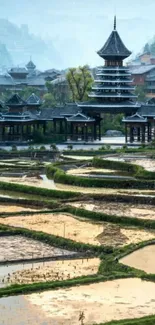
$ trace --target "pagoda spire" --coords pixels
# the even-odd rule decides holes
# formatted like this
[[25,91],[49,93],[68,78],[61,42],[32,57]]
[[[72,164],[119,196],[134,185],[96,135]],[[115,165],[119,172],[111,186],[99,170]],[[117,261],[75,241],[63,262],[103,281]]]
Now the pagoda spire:
[[114,30],[116,30],[116,25],[117,21],[116,18],[116,14],[114,17]]

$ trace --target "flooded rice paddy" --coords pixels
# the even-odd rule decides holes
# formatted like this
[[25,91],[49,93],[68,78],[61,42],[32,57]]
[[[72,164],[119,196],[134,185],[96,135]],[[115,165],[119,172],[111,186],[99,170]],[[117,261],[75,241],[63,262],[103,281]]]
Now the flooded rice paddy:
[[[29,295],[0,298],[0,325],[74,325],[79,325],[79,314],[84,311],[84,324],[91,325],[102,323],[113,320],[135,318],[154,314],[155,304],[155,284],[137,279],[122,279],[110,281],[49,291]],[[0,288],[13,284],[17,284],[65,280],[81,276],[97,274],[100,262],[100,258],[34,262],[31,258],[40,258],[50,256],[62,256],[76,253],[53,247],[43,243],[20,236],[11,236],[7,237],[0,237],[0,262],[16,260],[17,264],[8,264],[0,266]],[[66,213],[51,213],[43,215],[38,212],[36,215],[29,215],[1,218],[0,223],[17,227],[22,227],[36,231],[42,231],[49,234],[53,234],[79,242],[100,245],[118,247],[151,239],[155,239],[155,232],[150,230],[143,230],[132,227],[126,227],[103,222],[91,222],[87,219],[75,217]],[[72,206],[92,211],[101,212],[111,215],[124,216],[155,220],[155,207],[150,205],[142,205],[88,200],[71,203]],[[77,191],[84,193],[92,193],[135,194],[142,195],[143,191],[96,188],[85,188],[56,184],[44,175],[30,177],[25,175],[21,177],[0,177],[4,181],[53,189]],[[149,273],[155,273],[155,265],[153,257],[155,253],[155,245],[150,245],[121,259],[121,263],[143,270]],[[90,167],[68,171],[69,174],[95,177],[96,171],[99,175],[112,175],[119,177],[114,170],[94,169]],[[33,208],[1,204],[0,212],[10,212],[37,211]],[[133,158],[133,163],[144,165],[147,170],[155,170],[155,163],[151,160],[143,160]],[[19,259],[28,259],[31,261],[24,263],[18,263]],[[116,159],[125,160],[116,156]],[[84,157],[88,160],[92,157]]]
[[93,222],[83,218],[78,218],[66,213],[50,213],[42,216],[42,214],[13,217],[1,218],[0,223],[7,225],[19,227],[23,227],[28,229],[38,231],[42,231],[46,233],[56,235],[73,240],[79,242],[96,245],[114,246],[122,246],[133,243],[139,243],[139,242],[155,238],[155,232],[148,230],[140,230],[136,228],[132,228],[121,227],[121,229],[118,225],[101,222]]
[[142,281],[139,279],[127,279],[111,281],[100,283],[73,287],[69,288],[50,291],[23,296],[19,296],[6,298],[1,298],[0,311],[2,325],[39,325],[50,325],[79,325],[79,318],[80,312],[84,312],[86,325],[92,325],[95,323],[99,324],[107,321],[130,318],[136,318],[153,314],[155,307],[155,301],[154,297],[155,287],[154,283]]
[[97,212],[101,212],[110,215],[116,215],[120,217],[123,216],[134,218],[146,219],[155,220],[155,206],[153,205],[138,204],[126,203],[115,202],[97,201],[95,201],[91,200],[86,202],[84,201],[76,202],[72,202],[69,204],[75,207],[85,209],[91,211]]
[[149,245],[130,254],[120,260],[120,262],[126,265],[142,270],[148,273],[150,273],[155,274],[155,258],[154,260],[155,252],[155,245]]
[[25,284],[41,282],[54,281],[60,281],[82,276],[91,275],[97,274],[100,262],[99,258],[88,259],[83,259],[51,261],[36,262],[22,263],[14,265],[0,266],[0,287],[4,287],[13,284],[19,284],[23,283]]
[[38,241],[30,239],[20,236],[3,236],[1,237],[0,238],[0,262],[15,260],[27,259],[38,258],[53,256],[64,255],[73,254],[73,253],[66,250],[60,249]]

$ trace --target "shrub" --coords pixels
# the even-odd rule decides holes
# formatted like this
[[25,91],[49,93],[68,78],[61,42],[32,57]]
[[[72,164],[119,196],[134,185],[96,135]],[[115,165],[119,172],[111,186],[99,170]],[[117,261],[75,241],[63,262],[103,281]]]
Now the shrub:
[[58,151],[58,149],[56,145],[57,144],[51,144],[50,147],[50,149],[54,151]]
[[45,151],[46,150],[45,146],[40,146],[40,151]]
[[74,149],[73,148],[73,144],[72,146],[71,144],[66,147],[70,150]]
[[14,151],[17,151],[18,150],[16,145],[12,145],[12,149],[10,150]]

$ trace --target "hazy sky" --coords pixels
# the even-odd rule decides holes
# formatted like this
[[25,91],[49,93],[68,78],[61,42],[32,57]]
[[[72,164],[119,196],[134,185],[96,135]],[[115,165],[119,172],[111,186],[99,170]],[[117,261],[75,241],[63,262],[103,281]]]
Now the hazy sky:
[[155,0],[0,0],[0,18],[8,19],[17,24],[28,24],[31,32],[53,42],[54,46],[60,51],[64,51],[65,61],[67,65],[67,57],[72,56],[71,64],[76,64],[87,63],[92,65],[96,65],[100,62],[95,52],[103,45],[112,29],[113,25],[113,17],[116,12],[118,21],[117,28],[126,46],[135,53],[140,51],[144,44],[155,35]]

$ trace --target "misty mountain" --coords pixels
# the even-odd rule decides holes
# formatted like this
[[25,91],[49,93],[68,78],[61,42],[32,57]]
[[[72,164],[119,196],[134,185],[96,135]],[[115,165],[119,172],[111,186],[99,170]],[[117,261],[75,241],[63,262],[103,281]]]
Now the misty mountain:
[[13,62],[11,54],[9,52],[4,44],[0,43],[0,67],[2,70],[8,68],[13,65]]
[[19,27],[5,19],[0,19],[0,45],[0,58],[3,58],[0,61],[0,65],[6,65],[7,67],[12,65],[12,64],[21,66],[26,64],[30,60],[30,55],[39,69],[46,69],[50,67],[54,67],[59,65],[61,63],[61,59],[59,54],[54,47],[52,43],[48,44],[42,38],[30,33],[28,25],[24,24]]
[[[145,43],[152,39],[155,33],[155,21],[154,17],[155,7],[155,1],[153,0],[72,0],[29,0],[25,1],[11,0],[8,1],[0,0],[0,18],[12,22],[16,31],[15,43],[12,45],[15,38],[12,31],[12,42],[6,43],[0,39],[7,47],[13,58],[15,57],[15,63],[22,63],[31,54],[33,59],[41,69],[54,67],[60,69],[81,64],[87,64],[94,66],[102,64],[103,62],[96,53],[103,45],[107,39],[113,28],[113,18],[115,11],[117,14],[117,28],[120,35],[126,46],[133,52],[133,56],[142,49]],[[23,58],[21,59],[19,47],[21,47]],[[17,35],[18,33],[24,37]]]

